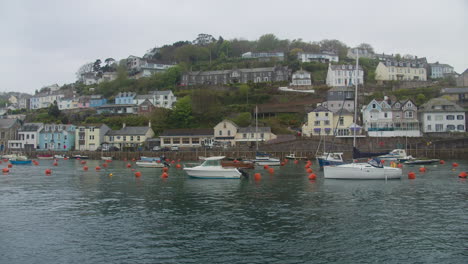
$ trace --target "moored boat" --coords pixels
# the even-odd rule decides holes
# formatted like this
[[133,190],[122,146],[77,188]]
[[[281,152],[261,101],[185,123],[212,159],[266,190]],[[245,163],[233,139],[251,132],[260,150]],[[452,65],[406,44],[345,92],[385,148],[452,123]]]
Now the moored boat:
[[114,157],[101,156],[101,160],[106,160],[107,161],[108,160],[112,160],[113,158]]
[[75,155],[71,157],[74,159],[89,159],[89,157],[84,155]]
[[56,154],[55,156],[54,154],[54,159],[67,159],[68,157],[64,155],[62,155]]
[[50,160],[54,158],[54,155],[50,154],[39,154],[35,157],[37,157],[37,159],[44,160]]
[[136,165],[140,167],[153,168],[160,168],[164,167],[164,164],[159,162],[153,161],[141,161],[141,160],[136,162]]
[[251,161],[257,165],[264,166],[264,165],[273,166],[280,166],[281,164],[280,160],[279,159],[270,157],[270,154],[266,153],[258,152],[256,154],[256,158],[253,160]]
[[184,170],[190,177],[204,179],[239,179],[242,174],[237,168],[227,168],[221,166],[221,160],[225,158],[224,156],[217,156],[205,158],[203,164],[193,167],[185,167]]
[[31,164],[32,160],[10,160],[9,162],[14,165],[26,165]]
[[379,159],[373,159],[366,163],[352,163],[333,166],[324,166],[324,178],[335,179],[348,179],[369,180],[373,180],[400,179],[402,175],[402,171],[400,168],[388,167],[382,165]]
[[325,166],[335,165],[339,165],[344,164],[343,157],[342,159],[343,153],[341,152],[331,152],[329,153],[327,152],[322,155],[316,157],[317,161],[319,164],[320,168],[322,168]]
[[286,159],[295,160],[304,160],[308,158],[306,157],[300,157],[296,156],[296,154],[295,153],[291,153],[291,154],[285,156]]
[[438,163],[441,161],[438,159],[411,159],[403,162],[404,164],[411,165],[428,165]]
[[404,149],[395,149],[393,150],[387,154],[378,156],[381,160],[390,161],[397,161],[403,159],[408,159],[412,157],[410,155],[409,157]]
[[142,161],[153,161],[158,162],[156,161],[161,161],[161,158],[159,157],[151,157],[141,156],[140,159]]

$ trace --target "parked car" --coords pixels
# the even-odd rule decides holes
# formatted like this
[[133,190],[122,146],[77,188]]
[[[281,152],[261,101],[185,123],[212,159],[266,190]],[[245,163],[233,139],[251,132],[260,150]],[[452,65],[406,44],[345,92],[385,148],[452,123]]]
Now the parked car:
[[154,146],[152,149],[152,151],[161,151],[161,147],[159,146]]
[[178,151],[179,149],[179,147],[177,146],[172,146],[171,149],[171,151]]

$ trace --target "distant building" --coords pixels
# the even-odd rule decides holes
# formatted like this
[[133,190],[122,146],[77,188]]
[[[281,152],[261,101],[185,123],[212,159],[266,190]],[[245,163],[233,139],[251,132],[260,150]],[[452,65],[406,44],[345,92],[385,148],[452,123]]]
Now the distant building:
[[117,72],[103,72],[101,77],[98,80],[97,78],[97,83],[108,82],[116,80],[118,75]]
[[307,52],[299,52],[297,55],[298,59],[302,62],[306,62],[317,61],[324,63],[337,62],[339,62],[339,58],[338,55],[332,52],[309,53]]
[[[307,114],[307,119],[306,123],[302,127],[302,136],[318,136],[320,135],[345,137],[353,135],[353,130],[355,126],[353,122],[353,113],[350,112],[344,109],[336,113],[331,111],[323,106],[318,106],[317,108]],[[359,126],[356,126],[356,134],[361,134]]]
[[156,107],[151,103],[149,99],[145,99],[142,103],[138,104],[138,114],[147,114],[152,112]]
[[106,104],[108,100],[101,95],[91,95],[89,101],[89,107],[93,107],[94,108],[102,106]]
[[120,92],[116,95],[115,100],[115,104],[119,105],[120,104],[134,104],[134,100],[136,96],[136,93],[132,92]]
[[75,146],[76,150],[83,150],[94,151],[104,142],[104,138],[106,134],[110,129],[107,125],[103,124],[84,124],[82,125],[77,125],[75,131]]
[[247,52],[243,54],[242,53],[242,58],[247,59],[252,59],[269,60],[273,58],[278,59],[276,60],[283,61],[284,59],[284,52]]
[[4,151],[7,148],[9,140],[15,140],[16,138],[17,132],[21,125],[19,120],[17,119],[0,119],[0,151]]
[[24,150],[28,151],[35,150],[39,143],[39,132],[43,127],[43,123],[25,123],[20,129],[19,127],[16,137],[13,139],[8,141],[8,148],[12,150]]
[[134,98],[134,104],[139,105],[145,101],[145,100],[149,100],[155,107],[160,107],[164,108],[173,109],[172,108],[177,100],[172,91],[168,90],[164,91],[152,91],[148,94],[146,95],[136,95]]
[[346,86],[351,86],[356,84],[356,82],[361,85],[364,84],[364,71],[360,65],[357,74],[357,80],[356,79],[356,65],[335,65],[329,64],[327,75],[326,84],[331,87]]
[[466,69],[461,75],[457,77],[456,81],[456,85],[460,87],[461,85],[461,87],[466,86],[468,86],[468,69]]
[[171,129],[165,130],[160,134],[161,142],[161,147],[170,147],[174,146],[181,147],[191,147],[212,146],[214,141],[214,136],[212,128],[205,129],[201,128],[199,129]]
[[143,59],[139,57],[131,55],[127,59],[127,68],[130,72],[130,74],[133,78],[138,79],[144,77],[148,77],[158,72],[162,72],[177,65],[173,64],[165,64],[145,58]]
[[441,94],[444,98],[448,98],[451,101],[456,103],[460,105],[467,105],[468,103],[468,87],[463,88],[459,87],[461,88],[442,88],[441,90]]
[[104,141],[108,146],[112,146],[117,147],[122,150],[125,149],[131,149],[136,150],[138,149],[143,150],[144,146],[147,139],[154,137],[154,132],[151,127],[151,122],[149,122],[148,126],[142,127],[127,127],[124,122],[122,129],[118,130],[110,130],[106,133]]
[[137,105],[133,104],[105,104],[107,105],[103,105],[96,108],[98,114],[105,114],[103,113],[112,114],[135,114],[139,111]]
[[214,128],[214,136],[215,141],[220,142],[228,142],[230,146],[234,146],[235,144],[235,137],[239,128],[234,122],[226,119],[218,123]]
[[277,66],[277,67],[242,69],[211,71],[186,72],[182,77],[181,85],[218,85],[234,83],[246,83],[251,82],[255,83],[264,82],[270,82],[287,81],[289,77],[289,71],[287,67],[283,67]]
[[271,128],[269,127],[259,127],[249,126],[247,127],[240,127],[237,132],[235,136],[235,140],[236,144],[250,144],[258,142],[266,142],[277,138],[277,136],[271,132]]
[[44,124],[44,125],[39,134],[39,143],[38,150],[67,151],[73,150],[75,145],[75,125],[51,124]]
[[291,85],[294,86],[308,86],[312,85],[311,77],[311,73],[303,70],[301,70],[294,72],[292,75],[292,81]]
[[427,79],[425,64],[414,61],[403,61],[389,60],[384,62],[379,62],[375,74],[375,79],[378,81],[390,81],[394,80],[405,81],[426,81]]
[[428,66],[429,71],[428,72],[430,78],[435,79],[439,78],[443,78],[454,73],[454,68],[451,66],[447,64],[439,64],[439,62],[435,62],[437,63],[429,63]]
[[420,120],[422,124],[423,133],[460,132],[466,132],[465,122],[465,110],[461,107],[455,103],[448,100],[444,98],[435,98],[430,100],[426,103],[420,106],[419,113]]
[[347,56],[348,58],[355,59],[359,56],[359,58],[368,58],[373,59],[375,56],[375,54],[366,49],[354,48],[350,48],[349,50],[348,48]]

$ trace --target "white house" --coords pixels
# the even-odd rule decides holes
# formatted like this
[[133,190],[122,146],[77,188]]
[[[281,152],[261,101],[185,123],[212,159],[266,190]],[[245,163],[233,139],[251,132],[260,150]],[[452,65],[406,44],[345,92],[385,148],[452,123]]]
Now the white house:
[[339,58],[337,54],[331,52],[311,53],[303,52],[299,52],[297,55],[298,59],[302,62],[320,61],[321,62],[338,62]]
[[74,109],[78,108],[78,98],[72,97],[63,97],[58,99],[60,100],[57,103],[60,111],[61,110]]
[[177,100],[172,91],[168,90],[164,91],[153,91],[146,95],[136,95],[133,100],[133,104],[139,105],[145,101],[147,98],[154,106],[159,107],[171,109]]
[[465,110],[461,107],[455,103],[444,98],[435,98],[420,106],[419,115],[422,125],[423,133],[460,132],[466,132]]
[[[356,84],[356,65],[335,65],[329,64],[326,81],[327,85],[332,87],[341,86],[351,86]],[[364,71],[360,65],[357,74],[357,78],[358,84],[364,84]]]
[[18,131],[16,139],[8,141],[8,148],[12,150],[36,150],[39,142],[39,132],[43,127],[43,123],[25,123]]
[[383,62],[379,62],[375,72],[375,80],[380,81],[390,81],[394,80],[407,81],[426,81],[427,79],[425,64],[417,60],[403,61],[392,60],[388,60]]
[[49,105],[53,104],[55,100],[56,101],[59,102],[61,98],[65,97],[65,95],[61,93],[55,92],[43,92],[45,93],[40,93],[32,97],[30,101],[30,108],[34,110],[37,109],[45,108],[49,107]]
[[454,73],[454,68],[451,66],[447,64],[441,64],[438,62],[434,63],[430,63],[428,64],[429,68],[430,78],[436,79],[439,78],[443,78],[449,75]]
[[311,73],[303,70],[301,70],[294,72],[292,75],[292,81],[291,85],[294,86],[309,86],[312,84],[311,79]]

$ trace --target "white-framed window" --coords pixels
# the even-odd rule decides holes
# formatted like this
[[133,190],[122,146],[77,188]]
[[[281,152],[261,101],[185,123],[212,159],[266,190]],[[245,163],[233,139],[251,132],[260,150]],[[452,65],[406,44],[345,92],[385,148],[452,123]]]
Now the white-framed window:
[[406,111],[405,114],[405,118],[413,118],[413,112],[411,111]]

